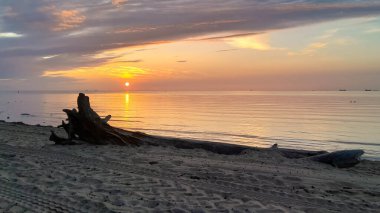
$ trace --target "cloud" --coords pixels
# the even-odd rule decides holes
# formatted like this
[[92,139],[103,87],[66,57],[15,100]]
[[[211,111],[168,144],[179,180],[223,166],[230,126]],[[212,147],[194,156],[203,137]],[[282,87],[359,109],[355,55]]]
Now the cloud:
[[[158,1],[144,0],[110,0],[96,1],[84,0],[78,1],[40,0],[18,0],[16,1],[0,1],[0,26],[1,34],[0,39],[12,37],[18,37],[0,43],[0,76],[36,76],[41,75],[46,70],[60,70],[64,72],[65,66],[69,72],[74,68],[91,67],[95,64],[103,64],[109,59],[89,57],[112,49],[147,45],[199,37],[206,39],[229,39],[230,44],[239,48],[249,48],[259,50],[272,50],[269,40],[256,34],[273,30],[282,29],[345,18],[376,16],[380,14],[380,2],[372,0],[364,0],[359,2],[355,0],[343,1],[339,0],[325,1],[305,0],[301,1],[285,0],[262,1],[258,0],[191,0],[162,0]],[[40,58],[54,55],[61,55],[45,61]]]
[[22,34],[18,34],[13,32],[7,32],[1,33],[0,31],[0,39],[3,38],[19,38],[24,36]]
[[80,12],[76,10],[61,10],[63,11],[58,11],[53,14],[58,18],[58,22],[57,26],[53,29],[56,31],[61,31],[78,27],[85,19],[85,16],[81,15],[80,16]]
[[225,52],[236,51],[240,49],[222,49],[220,50],[215,51],[218,52]]
[[113,0],[111,1],[112,5],[119,7],[127,3],[129,1],[127,0]]
[[297,56],[308,55],[312,55],[318,51],[318,50],[326,48],[328,44],[327,43],[319,42],[316,42],[309,44],[307,47],[297,52],[289,52],[288,55],[291,56]]
[[228,33],[224,33],[216,35],[211,35],[196,37],[188,39],[190,40],[219,40],[223,39],[239,37],[248,36],[254,35],[261,34],[261,33],[254,32],[256,33],[249,32],[251,33],[232,33],[234,34]]
[[134,50],[137,52],[141,52],[146,51],[153,50],[156,48],[142,48],[144,49],[140,49]]
[[257,35],[253,36],[244,36],[230,39],[226,39],[226,42],[231,45],[235,47],[249,49],[259,50],[263,51],[270,50],[279,49],[277,48],[271,47],[270,43],[269,42],[269,36],[267,35]]
[[139,63],[143,61],[140,59],[136,59],[138,60],[125,60],[121,62],[132,63]]
[[17,16],[17,12],[16,14],[11,7],[3,7],[0,13],[0,17],[13,17]]
[[[318,51],[336,46],[345,46],[353,44],[355,41],[350,37],[346,36],[343,32],[346,29],[332,29],[324,31],[321,35],[320,35],[313,38],[311,42],[306,46],[300,50],[290,51],[288,53],[289,56],[311,56],[315,55]],[[338,33],[342,32],[341,34]]]
[[179,60],[175,62],[179,63],[186,63],[188,61],[186,60]]
[[58,55],[47,55],[49,56],[44,56],[41,58],[47,60],[45,59],[50,59],[60,56]]
[[380,33],[380,28],[374,28],[370,29],[364,32],[369,34],[374,33]]
[[332,30],[328,30],[323,33],[323,34],[318,37],[318,39],[325,40],[323,39],[328,39],[334,36],[338,33],[340,29],[330,29]]
[[[89,79],[95,79],[110,78],[110,77],[126,79],[132,78],[132,77],[145,74],[147,71],[141,68],[129,66],[124,62],[112,62],[110,63],[105,63],[98,66],[92,67],[80,67],[68,70],[48,70],[43,72],[42,77],[51,77],[55,78],[59,77],[88,80]],[[96,75],[93,74],[96,73]]]
[[55,22],[56,22],[52,29],[54,31],[62,31],[74,28],[76,28],[82,24],[86,18],[85,16],[81,14],[78,10],[72,9],[59,9],[55,6],[48,6],[40,8],[41,13],[49,13],[54,16]]
[[314,43],[313,43],[309,45],[309,48],[314,49],[321,49],[326,47],[328,45],[326,43],[318,42]]

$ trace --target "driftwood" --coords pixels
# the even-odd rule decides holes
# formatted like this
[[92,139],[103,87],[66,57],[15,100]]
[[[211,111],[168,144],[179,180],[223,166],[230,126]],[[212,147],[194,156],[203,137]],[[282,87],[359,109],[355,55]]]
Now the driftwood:
[[63,138],[58,136],[52,131],[50,139],[58,145],[74,145],[80,143],[88,143],[98,145],[114,144],[115,145],[148,145],[174,147],[184,149],[200,149],[220,154],[231,155],[236,155],[244,153],[248,151],[258,151],[269,150],[280,153],[283,157],[296,159],[303,158],[323,163],[327,163],[340,168],[344,168],[353,166],[360,162],[360,156],[365,152],[361,150],[346,150],[329,153],[325,151],[313,151],[289,149],[278,148],[277,143],[270,148],[260,148],[241,145],[229,144],[206,141],[202,141],[186,139],[182,139],[166,137],[154,136],[143,133],[119,129],[111,126],[107,123],[111,118],[110,114],[103,119],[90,107],[89,97],[82,93],[80,93],[77,100],[78,110],[74,109],[70,110],[66,109],[62,110],[68,115],[68,123],[63,122],[58,127],[63,128],[66,132],[69,138]]
[[341,150],[343,151],[338,151],[330,153],[323,154],[310,157],[311,160],[324,163],[330,164],[336,167],[341,168],[346,168],[351,167],[361,162],[361,157],[364,153],[364,151],[362,150]]
[[49,139],[59,145],[71,145],[76,144],[75,140],[83,141],[87,143],[99,145],[111,144],[118,145],[139,145],[139,140],[135,138],[122,134],[114,128],[107,123],[111,116],[107,116],[105,119],[101,119],[99,115],[90,107],[89,97],[82,93],[80,93],[77,100],[78,110],[74,109],[71,110],[67,109],[62,110],[67,114],[68,123],[62,120],[62,124],[58,127],[64,128],[68,136],[68,139],[57,136],[53,131]]

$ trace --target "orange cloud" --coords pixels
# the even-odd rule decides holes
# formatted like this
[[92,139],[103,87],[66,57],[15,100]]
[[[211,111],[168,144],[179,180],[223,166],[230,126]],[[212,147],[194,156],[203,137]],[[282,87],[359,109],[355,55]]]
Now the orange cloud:
[[113,5],[118,7],[126,3],[128,0],[113,0],[111,1],[112,5]]
[[226,39],[227,43],[235,47],[242,48],[260,50],[262,51],[269,50],[277,49],[272,47],[271,48],[269,41],[269,36],[267,35],[255,35],[253,36],[245,36],[233,38]]
[[42,8],[41,7],[41,11],[50,13],[54,16],[56,20],[55,19],[56,24],[55,25],[52,29],[54,31],[62,31],[78,27],[81,24],[85,21],[86,17],[79,12],[81,11],[75,10],[60,10],[58,9],[54,6],[50,6]]
[[85,16],[81,15],[79,11],[75,10],[64,10],[56,12],[54,14],[58,19],[58,25],[53,29],[56,31],[61,31],[77,27],[86,19]]
[[41,77],[63,77],[77,79],[93,79],[110,78],[129,79],[141,75],[145,74],[147,71],[141,68],[136,67],[128,66],[128,62],[107,62],[94,67],[80,67],[68,70],[48,70],[43,73]]

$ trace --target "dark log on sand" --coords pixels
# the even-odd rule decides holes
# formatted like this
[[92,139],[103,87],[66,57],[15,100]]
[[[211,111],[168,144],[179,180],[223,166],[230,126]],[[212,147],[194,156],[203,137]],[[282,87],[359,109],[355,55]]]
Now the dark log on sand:
[[364,153],[364,151],[362,150],[341,150],[343,151],[338,151],[319,155],[310,157],[311,160],[324,163],[330,164],[336,167],[341,168],[346,168],[351,167],[357,164],[361,161],[361,157]]
[[71,110],[67,109],[62,110],[68,115],[68,123],[63,122],[59,127],[63,127],[68,135],[67,139],[59,137],[53,131],[49,139],[59,145],[70,145],[75,144],[74,140],[77,139],[91,144],[102,145],[108,144],[121,145],[139,145],[138,139],[122,134],[106,122],[111,118],[107,115],[106,119],[101,119],[99,115],[91,108],[88,95],[87,97],[82,93],[80,93],[77,100],[78,108],[78,112],[75,108]]
[[144,133],[124,130],[113,127],[107,123],[110,119],[111,115],[106,116],[103,120],[91,107],[88,96],[80,93],[77,100],[78,110],[74,109],[70,110],[66,109],[62,110],[68,115],[68,123],[63,122],[59,127],[63,128],[68,135],[68,139],[59,137],[53,131],[49,139],[59,145],[71,145],[78,144],[78,141],[98,145],[112,144],[117,145],[140,145],[169,146],[184,149],[201,149],[215,153],[229,155],[236,155],[244,153],[251,150],[254,151],[270,150],[279,153],[285,157],[290,158],[301,158],[310,159],[314,161],[330,164],[339,167],[350,167],[360,162],[360,157],[364,152],[361,150],[349,150],[330,153],[323,151],[314,151],[287,149],[278,148],[277,144],[269,148],[259,148],[247,146],[214,142],[155,136],[149,135]]
[[203,141],[188,139],[183,139],[167,137],[149,135],[144,133],[118,129],[123,134],[139,139],[143,144],[148,145],[169,147],[173,147],[183,149],[200,149],[208,151],[219,154],[232,155],[237,155],[245,153],[248,151],[262,151],[266,150],[277,151],[287,158],[292,158],[294,159],[314,156],[327,153],[326,151],[311,151],[305,150],[285,149],[281,148],[275,149],[261,148],[241,145],[207,141]]

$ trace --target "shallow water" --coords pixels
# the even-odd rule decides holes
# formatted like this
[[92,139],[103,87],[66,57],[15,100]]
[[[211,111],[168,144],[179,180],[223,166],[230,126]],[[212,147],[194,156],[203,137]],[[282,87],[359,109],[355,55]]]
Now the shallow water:
[[[380,92],[265,92],[248,91],[244,92],[145,92],[123,93],[94,93],[90,94],[92,106],[101,116],[112,115],[111,124],[122,128],[141,131],[153,134],[186,138],[216,141],[254,146],[267,147],[275,143],[282,147],[308,149],[313,150],[364,149],[366,153],[365,157],[373,159],[380,159]],[[77,93],[22,93],[0,92],[0,119],[10,121],[21,121],[29,124],[58,125],[65,116],[61,109],[75,107]]]

